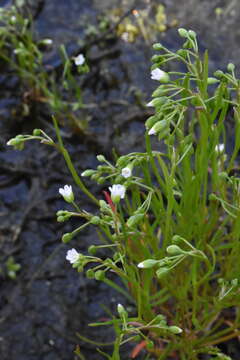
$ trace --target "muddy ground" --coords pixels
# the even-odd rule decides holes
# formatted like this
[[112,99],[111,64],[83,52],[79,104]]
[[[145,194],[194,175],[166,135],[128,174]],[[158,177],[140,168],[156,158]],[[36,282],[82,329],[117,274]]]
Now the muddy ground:
[[[0,246],[1,276],[0,305],[0,360],[75,360],[73,352],[78,344],[86,360],[103,359],[102,355],[97,353],[94,346],[79,339],[77,333],[102,342],[112,342],[114,334],[111,329],[102,331],[88,327],[88,323],[108,317],[104,305],[115,314],[118,302],[124,303],[125,299],[103,283],[86,279],[83,274],[77,274],[65,260],[66,252],[70,247],[75,247],[81,252],[85,252],[90,244],[98,242],[93,228],[84,231],[69,245],[60,244],[61,235],[71,229],[74,223],[58,224],[55,215],[56,211],[67,207],[58,194],[59,187],[72,182],[62,159],[56,151],[36,143],[29,143],[24,151],[17,152],[4,145],[9,138],[21,132],[28,133],[35,127],[42,127],[54,137],[49,112],[36,103],[30,116],[17,116],[16,110],[21,105],[22,95],[19,89],[19,79],[0,68],[0,170]],[[97,163],[95,155],[101,153],[111,158],[113,148],[120,154],[144,148],[144,122],[150,113],[141,103],[149,100],[154,85],[149,76],[151,49],[140,36],[134,43],[127,43],[118,38],[91,46],[88,52],[91,71],[86,80],[84,90],[85,102],[97,105],[86,113],[91,120],[86,135],[76,133],[66,122],[62,131],[64,140],[80,173],[84,168],[95,167]],[[178,49],[180,42],[175,27],[187,27],[198,32],[201,49],[210,48],[210,69],[220,68],[224,70],[230,60],[240,69],[240,2],[232,0],[167,0],[154,2],[166,5],[167,27],[166,32],[157,34],[156,38],[172,49]],[[46,62],[53,67],[60,66],[56,49],[61,42],[65,43],[70,54],[74,53],[82,46],[87,22],[95,25],[99,14],[120,6],[126,10],[132,6],[133,1],[119,1],[53,0],[43,2],[35,22],[39,38],[49,37],[54,40],[54,50],[46,55]],[[6,261],[11,256],[22,266],[15,280],[9,279],[6,272]],[[236,360],[240,358],[237,342],[225,346],[226,353]],[[77,192],[77,199],[80,207],[94,211],[93,205],[81,194]],[[90,183],[91,190],[101,199],[104,187]],[[149,5],[149,1],[134,2],[141,9]],[[123,348],[122,359],[128,359],[131,351]],[[30,2],[34,12],[38,2]]]

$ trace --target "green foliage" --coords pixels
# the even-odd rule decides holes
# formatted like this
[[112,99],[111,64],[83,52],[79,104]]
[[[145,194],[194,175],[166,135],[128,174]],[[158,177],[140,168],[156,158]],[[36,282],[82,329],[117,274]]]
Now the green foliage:
[[82,130],[86,129],[87,123],[85,119],[78,120],[79,112],[83,107],[82,96],[78,78],[74,74],[82,74],[88,72],[88,66],[85,60],[82,64],[77,65],[77,58],[69,58],[63,45],[59,49],[63,65],[63,70],[60,75],[50,66],[46,66],[44,59],[44,52],[50,50],[54,45],[52,39],[47,39],[37,40],[33,24],[31,17],[26,17],[21,14],[20,10],[13,6],[12,7],[1,9],[0,14],[0,59],[8,66],[10,71],[19,77],[24,100],[22,106],[22,115],[29,115],[33,103],[45,103],[49,108],[50,112],[59,118],[64,114]]
[[[239,306],[240,297],[239,287],[240,273],[239,267],[240,237],[240,181],[233,171],[240,146],[240,81],[235,77],[234,66],[230,64],[226,73],[217,70],[212,78],[208,73],[208,53],[200,56],[195,32],[179,28],[179,35],[185,39],[184,46],[175,53],[158,43],[154,48],[161,53],[153,58],[154,79],[158,78],[159,85],[153,94],[154,101],[148,105],[155,107],[155,115],[146,121],[146,152],[136,152],[121,156],[113,165],[100,154],[97,159],[102,163],[96,170],[88,169],[82,175],[87,176],[101,184],[105,181],[113,185],[105,201],[96,199],[87,189],[78,175],[63,144],[56,120],[54,122],[58,140],[57,144],[44,133],[12,139],[8,144],[20,147],[26,140],[38,139],[57,148],[63,155],[76,184],[99,208],[97,214],[90,214],[75,207],[76,213],[58,212],[57,217],[80,216],[86,220],[85,226],[92,225],[97,227],[100,239],[110,252],[109,258],[102,258],[98,251],[101,245],[89,248],[90,255],[80,254],[72,265],[80,271],[87,269],[87,276],[115,287],[135,306],[135,311],[130,314],[121,304],[117,305],[118,317],[103,323],[90,324],[94,326],[112,325],[117,335],[112,355],[105,355],[110,359],[120,359],[120,345],[130,341],[140,341],[153,358],[164,360],[174,355],[179,359],[196,360],[203,354],[213,355],[217,359],[229,359],[214,346],[240,335],[238,310],[232,313],[229,321],[226,309]],[[231,153],[226,153],[227,137],[227,115],[230,108],[234,110],[234,146]],[[161,84],[161,77],[167,74],[158,68],[170,61],[179,62],[185,66],[185,72],[168,72],[168,82]],[[152,150],[150,136],[156,136],[165,148],[164,152]],[[118,286],[108,278],[109,272],[120,278],[124,288]],[[114,202],[115,191],[123,190],[121,200]],[[83,226],[72,231],[69,237],[77,235]],[[91,263],[91,270],[86,266]]]

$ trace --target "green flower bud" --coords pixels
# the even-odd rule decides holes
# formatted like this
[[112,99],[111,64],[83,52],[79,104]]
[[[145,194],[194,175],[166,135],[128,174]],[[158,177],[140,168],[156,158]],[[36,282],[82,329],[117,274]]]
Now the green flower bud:
[[212,201],[218,201],[218,200],[215,194],[213,193],[212,192],[209,196],[209,200]]
[[174,334],[180,334],[182,331],[182,329],[176,326],[171,326],[167,329]]
[[165,275],[166,276],[169,271],[169,269],[165,267],[161,267],[163,268],[159,268],[156,272],[156,276],[157,274],[158,279],[162,279]]
[[41,134],[41,129],[34,129],[33,131],[33,135],[36,136],[40,136]]
[[105,182],[105,178],[104,177],[100,177],[97,181],[97,183],[101,185],[102,184]]
[[224,180],[228,179],[228,174],[225,172],[221,172],[218,174],[220,179]]
[[58,216],[57,218],[57,222],[64,222],[65,221],[65,217],[63,216]]
[[104,155],[100,155],[102,154],[98,155],[97,156],[97,160],[100,162],[104,162],[106,160]]
[[166,250],[169,255],[176,255],[185,253],[179,246],[175,245],[172,245],[168,246]]
[[154,135],[164,131],[169,128],[169,123],[165,120],[160,120],[162,121],[158,121],[148,132],[148,135]]
[[222,78],[224,74],[223,71],[219,70],[218,69],[215,73],[214,71],[214,76],[218,78]]
[[159,260],[150,259],[146,259],[148,260],[145,260],[139,263],[138,266],[140,268],[141,268],[145,269],[154,267],[157,263],[158,265]]
[[238,285],[238,279],[236,278],[231,281],[231,285],[235,287],[236,286]]
[[122,318],[126,318],[128,314],[126,310],[125,309],[122,304],[119,303],[117,306],[117,310],[120,317]]
[[215,84],[219,82],[219,80],[213,77],[209,77],[207,80],[207,84],[210,85]]
[[155,63],[158,62],[159,62],[164,58],[160,55],[154,55],[153,57],[152,55],[151,61]]
[[124,167],[125,165],[126,163],[127,165],[128,160],[127,156],[122,156],[118,158],[116,165],[120,167]]
[[92,223],[90,224],[98,225],[99,224],[101,220],[99,216],[93,216],[90,221]]
[[137,214],[132,216],[128,219],[126,224],[127,224],[128,227],[132,227],[136,225],[143,219],[145,215],[144,213],[139,213],[141,214]]
[[185,239],[178,235],[174,235],[172,239],[172,242],[176,244],[177,244],[183,241],[184,239],[185,241]]
[[187,54],[187,51],[183,49],[179,49],[176,53],[180,56],[184,58],[186,58]]
[[62,241],[63,243],[67,243],[70,242],[73,236],[72,237],[72,233],[65,233],[62,237]]
[[103,270],[99,270],[95,272],[95,279],[99,281],[104,280],[105,276],[105,272]]
[[86,277],[90,279],[96,278],[95,277],[95,273],[93,269],[88,269],[86,272]]
[[191,30],[190,31],[189,29],[188,34],[190,37],[190,38],[194,40],[197,36],[195,31]]
[[154,44],[153,45],[153,49],[157,51],[161,50],[163,47],[160,43],[156,43]]
[[230,73],[231,72],[235,70],[235,65],[233,63],[229,63],[227,67],[227,69]]
[[168,89],[165,88],[165,85],[161,85],[153,92],[152,97],[160,97],[168,92]]
[[89,169],[85,170],[85,171],[81,173],[81,176],[85,177],[86,176],[92,176],[95,172],[95,170]]
[[187,30],[183,28],[179,28],[178,31],[179,35],[184,38],[187,38],[188,36],[188,31]]
[[147,120],[146,119],[145,126],[147,130],[151,129],[154,125],[155,124],[159,121],[159,116],[157,115],[152,115],[154,116],[150,116]]
[[88,249],[88,253],[91,255],[95,255],[97,251],[97,247],[95,245],[91,245]]

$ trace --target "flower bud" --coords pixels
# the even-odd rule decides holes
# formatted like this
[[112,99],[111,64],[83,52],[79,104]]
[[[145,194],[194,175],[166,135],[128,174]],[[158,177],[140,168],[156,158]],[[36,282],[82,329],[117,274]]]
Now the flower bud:
[[185,239],[178,235],[174,235],[172,239],[172,242],[176,244],[177,244],[183,241],[184,239],[185,241]]
[[236,278],[231,281],[231,285],[235,287],[238,285],[238,279]]
[[166,89],[165,85],[161,85],[152,93],[152,97],[160,97],[168,92],[168,89]]
[[168,246],[166,250],[169,255],[176,255],[185,253],[179,246],[175,245],[172,245]]
[[215,84],[219,82],[219,80],[213,77],[209,77],[207,80],[207,84],[210,85],[211,85]]
[[105,272],[103,270],[99,270],[95,272],[95,279],[99,281],[104,280],[105,276]]
[[182,331],[182,329],[176,326],[171,326],[167,329],[174,334],[180,334]]
[[138,224],[144,217],[146,215],[143,213],[139,213],[141,214],[137,214],[130,217],[127,221],[126,225],[129,227],[133,227],[133,226]]
[[81,173],[81,176],[85,177],[86,176],[92,176],[95,172],[95,170],[89,169],[86,170]]
[[235,65],[233,63],[229,63],[227,67],[227,69],[230,73],[231,72],[235,70]]
[[93,269],[88,269],[86,272],[86,277],[90,279],[94,279],[95,275],[95,273]]
[[218,78],[222,78],[224,74],[223,71],[219,70],[218,70],[214,72],[214,76]]
[[154,44],[153,45],[153,49],[157,51],[161,50],[163,47],[160,43],[156,43]]
[[187,30],[183,28],[179,28],[178,31],[179,35],[182,37],[187,38],[188,36],[188,31]]
[[90,221],[92,223],[90,224],[98,225],[100,222],[100,217],[98,216],[93,216]]
[[163,278],[169,271],[169,269],[165,267],[163,267],[159,268],[156,272],[156,274],[158,278],[159,279]]
[[97,160],[100,162],[104,162],[106,160],[104,155],[100,155],[102,154],[98,155],[97,156]]
[[145,125],[146,129],[148,130],[152,128],[157,121],[158,123],[159,117],[160,116],[154,115],[152,116],[151,116],[146,120]]
[[194,40],[196,37],[197,36],[195,31],[191,30],[190,31],[189,29],[188,34],[190,37],[190,38]]
[[158,121],[148,132],[148,135],[154,135],[158,133],[167,129],[168,127],[168,122],[165,120],[160,120],[162,121]]
[[168,73],[165,72],[158,68],[156,68],[151,71],[151,79],[159,81],[163,83],[165,83],[169,82],[170,79]]
[[158,264],[159,261],[157,260],[152,259],[148,259],[146,260],[145,260],[141,262],[137,265],[140,269],[141,268],[145,269],[154,267],[157,263]]
[[41,134],[41,129],[34,129],[33,131],[33,135],[36,136],[40,136]]
[[97,251],[97,247],[95,245],[91,245],[90,247],[89,245],[88,252],[90,255],[95,255]]
[[70,242],[73,236],[72,237],[72,233],[65,233],[62,237],[62,241],[63,243],[67,243]]
[[122,318],[127,317],[128,313],[127,312],[123,306],[123,305],[119,303],[117,306],[117,310],[120,317]]

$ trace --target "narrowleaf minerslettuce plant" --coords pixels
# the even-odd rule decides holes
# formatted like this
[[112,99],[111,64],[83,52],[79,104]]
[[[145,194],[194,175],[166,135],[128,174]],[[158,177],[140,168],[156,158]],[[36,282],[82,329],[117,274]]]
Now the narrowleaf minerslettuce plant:
[[[131,341],[137,343],[131,355],[135,359],[141,353],[148,359],[175,359],[188,360],[207,359],[231,359],[219,350],[217,346],[240,335],[240,317],[238,305],[240,300],[239,284],[240,222],[240,179],[233,174],[240,145],[240,85],[235,76],[233,63],[228,65],[227,72],[217,71],[210,77],[208,73],[208,52],[200,56],[195,32],[179,28],[179,35],[185,39],[184,46],[175,53],[156,43],[153,48],[160,53],[153,56],[152,79],[159,83],[148,106],[155,107],[155,114],[146,121],[146,152],[136,152],[121,156],[114,165],[102,155],[96,156],[100,163],[96,170],[88,169],[81,173],[82,177],[89,176],[99,184],[106,184],[110,191],[105,191],[106,199],[97,199],[88,190],[82,179],[77,173],[61,138],[57,122],[54,118],[57,137],[57,143],[40,130],[35,130],[33,135],[19,135],[7,143],[21,149],[27,140],[35,139],[57,148],[63,156],[75,182],[74,190],[68,186],[60,191],[73,206],[72,211],[60,210],[57,214],[57,221],[66,221],[71,217],[82,217],[87,222],[63,236],[62,240],[67,243],[86,226],[96,226],[103,245],[92,245],[86,254],[81,254],[75,249],[68,250],[67,259],[79,271],[86,270],[86,276],[108,284],[121,292],[134,310],[120,304],[116,305],[118,316],[101,323],[90,324],[94,326],[112,325],[116,333],[116,338],[111,355],[99,351],[109,359],[121,359],[121,345]],[[73,198],[78,188],[91,198],[98,208],[95,214],[79,209]],[[227,124],[227,115],[231,108],[234,115],[232,121],[234,129],[233,149],[228,153],[229,128]],[[180,70],[185,66],[185,71],[164,72],[165,64],[172,61],[182,64]],[[107,248],[111,257],[101,258],[101,247]],[[160,148],[151,146],[152,137],[158,138]],[[113,280],[118,277],[122,280],[122,287]],[[63,192],[66,188],[70,193]]]
[[28,116],[30,112],[32,104],[41,103],[47,104],[51,113],[55,113],[56,118],[62,119],[64,114],[76,126],[82,130],[86,129],[87,123],[83,116],[80,121],[83,104],[81,86],[78,75],[88,72],[89,69],[85,58],[82,53],[75,57],[70,58],[67,53],[64,45],[59,46],[59,50],[62,61],[62,72],[56,71],[52,66],[47,64],[44,57],[44,52],[49,50],[55,45],[52,39],[37,39],[36,33],[34,29],[34,23],[30,15],[28,17],[23,15],[20,9],[14,6],[0,9],[0,59],[8,68],[10,75],[18,76],[21,90],[23,94],[22,108],[21,115]]

